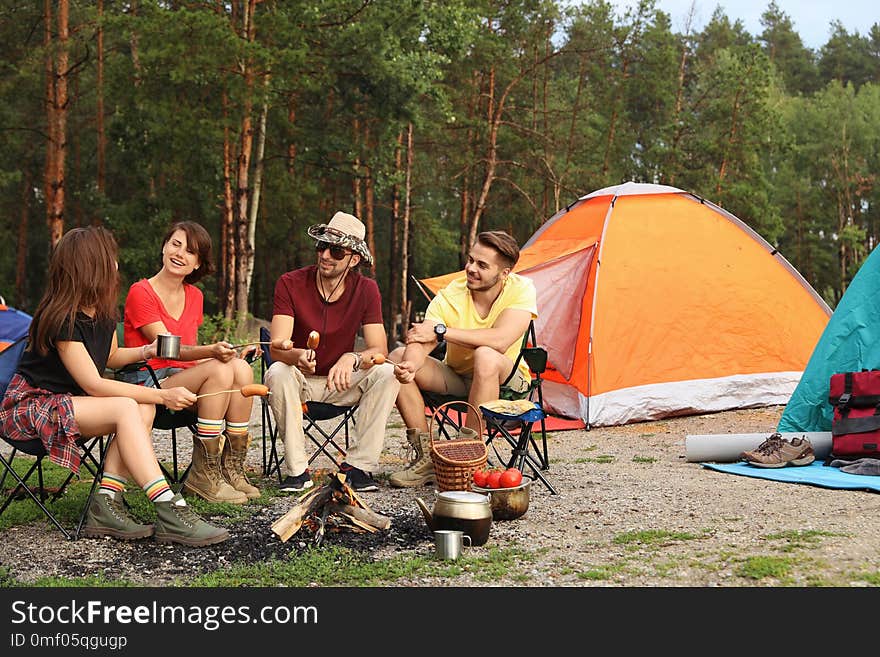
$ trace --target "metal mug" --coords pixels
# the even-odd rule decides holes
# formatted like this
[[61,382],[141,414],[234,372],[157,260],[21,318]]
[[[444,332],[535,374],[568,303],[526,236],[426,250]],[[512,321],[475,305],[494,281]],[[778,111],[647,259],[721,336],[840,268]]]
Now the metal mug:
[[162,333],[157,336],[158,341],[157,348],[157,356],[161,358],[172,359],[177,359],[180,354],[180,345],[181,337],[167,333]]
[[472,545],[471,538],[462,531],[456,530],[439,530],[434,531],[435,545],[435,553],[438,558],[445,560],[456,560],[460,557],[463,546],[466,543],[469,548]]

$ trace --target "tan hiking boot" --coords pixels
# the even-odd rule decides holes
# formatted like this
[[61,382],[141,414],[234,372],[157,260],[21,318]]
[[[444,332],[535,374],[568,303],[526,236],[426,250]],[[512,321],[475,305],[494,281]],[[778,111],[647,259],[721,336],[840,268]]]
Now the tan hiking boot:
[[81,531],[82,535],[88,537],[99,537],[110,536],[123,540],[131,540],[149,537],[153,535],[154,529],[153,525],[140,524],[131,517],[122,500],[122,492],[115,496],[99,493],[93,497],[88,510],[85,523]]
[[222,476],[220,463],[223,435],[205,440],[197,436],[193,437],[192,465],[183,487],[184,491],[198,496],[210,502],[225,502],[235,504],[246,504],[248,500],[246,495],[232,487]]
[[221,455],[220,465],[223,478],[235,489],[245,494],[248,499],[255,499],[260,497],[261,491],[250,483],[245,473],[245,463],[248,447],[251,441],[251,434],[237,435],[225,433],[226,439]]
[[774,433],[754,450],[743,452],[741,456],[750,464],[758,467],[771,468],[777,468],[789,465],[798,466],[808,465],[815,460],[814,450],[809,440],[805,437],[796,437],[789,441],[785,439],[779,433]]
[[204,520],[187,505],[180,494],[176,494],[172,499],[165,502],[155,502],[157,517],[155,524],[155,541],[162,543],[177,543],[190,546],[200,547],[214,544],[227,540],[230,536],[228,530],[212,525]]
[[430,434],[413,429],[407,428],[406,433],[410,452],[413,456],[410,465],[404,470],[392,474],[389,479],[390,484],[395,487],[415,487],[435,482],[434,465],[430,455],[431,443]]

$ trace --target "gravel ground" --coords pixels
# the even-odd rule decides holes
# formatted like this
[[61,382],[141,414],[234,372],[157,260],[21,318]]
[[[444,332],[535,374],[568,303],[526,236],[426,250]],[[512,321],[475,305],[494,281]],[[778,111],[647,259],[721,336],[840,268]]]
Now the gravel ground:
[[[525,586],[564,587],[575,586],[654,587],[875,586],[880,582],[880,497],[871,492],[831,490],[718,473],[686,461],[685,436],[695,434],[773,432],[783,408],[774,407],[686,417],[585,431],[568,431],[549,434],[550,477],[559,494],[551,495],[538,481],[533,484],[529,511],[517,521],[494,521],[487,545],[464,549],[467,557],[489,557],[496,548],[522,552],[506,573],[487,581],[476,559],[462,561],[461,574],[397,580],[390,586]],[[289,509],[293,498],[279,497],[248,520],[231,525],[232,538],[223,544],[201,549],[156,544],[151,541],[125,543],[109,539],[68,542],[43,522],[0,532],[0,563],[20,582],[29,583],[42,576],[102,576],[148,586],[167,586],[194,575],[239,561],[251,562],[273,557],[293,558],[311,542],[303,531],[284,544],[270,530],[271,523]],[[414,499],[420,496],[432,506],[433,489],[393,489],[384,484],[378,492],[364,494],[373,509],[392,518],[392,528],[375,535],[346,532],[328,535],[324,545],[340,545],[367,552],[377,559],[403,554],[430,556],[434,546]],[[405,462],[404,430],[396,413],[391,419],[378,479],[396,470]],[[260,469],[259,408],[256,404],[252,428],[256,435],[248,461],[255,474]],[[157,434],[157,450],[165,458],[169,441]],[[188,463],[189,449],[185,438],[181,460]],[[267,483],[254,475],[257,485]]]

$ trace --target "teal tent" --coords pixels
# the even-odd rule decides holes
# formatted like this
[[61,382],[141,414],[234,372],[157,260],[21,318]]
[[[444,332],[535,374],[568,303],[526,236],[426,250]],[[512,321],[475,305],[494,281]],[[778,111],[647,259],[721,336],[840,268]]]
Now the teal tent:
[[828,399],[830,377],[836,373],[866,369],[880,369],[880,246],[866,259],[842,297],[825,328],[783,413],[777,428],[778,432],[819,431],[830,431],[833,411]]

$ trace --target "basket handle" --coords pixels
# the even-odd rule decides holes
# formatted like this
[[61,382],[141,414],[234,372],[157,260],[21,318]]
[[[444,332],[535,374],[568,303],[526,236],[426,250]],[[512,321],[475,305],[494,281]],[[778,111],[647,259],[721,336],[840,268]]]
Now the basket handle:
[[452,401],[446,402],[436,407],[429,420],[428,427],[428,431],[432,447],[433,447],[434,440],[433,425],[436,417],[441,410],[449,406],[464,404],[471,410],[468,412],[473,411],[478,419],[480,429],[478,433],[478,437],[481,441],[484,430],[481,413],[475,407],[468,402],[463,400],[454,400]]

